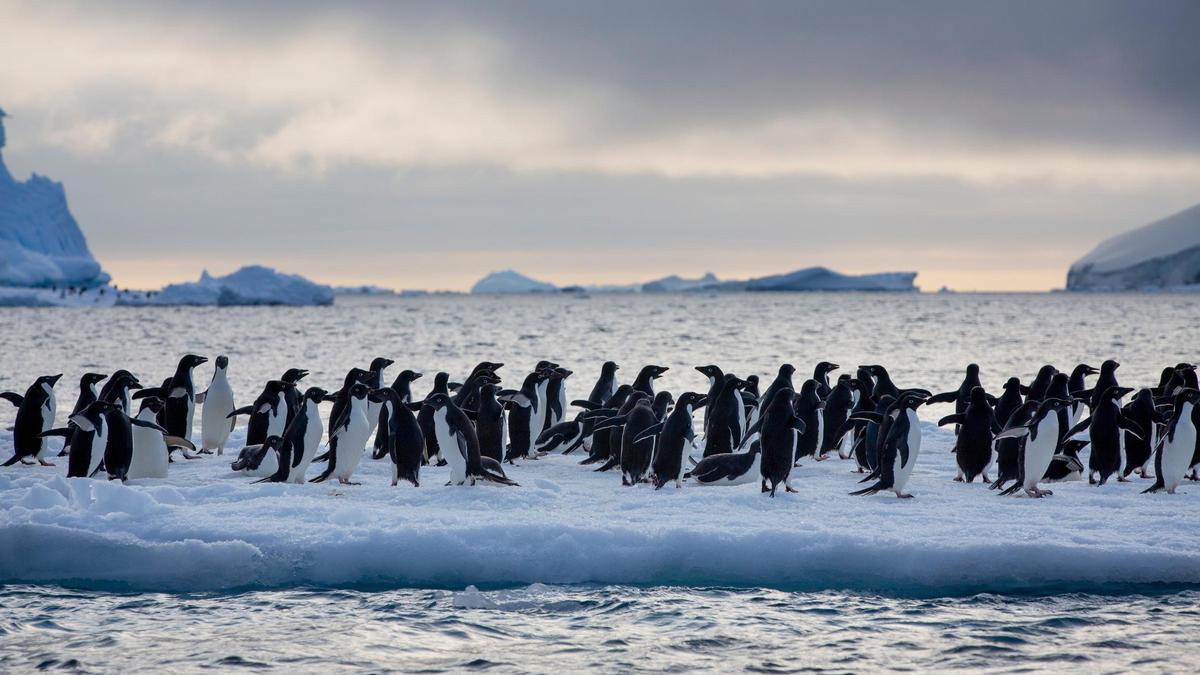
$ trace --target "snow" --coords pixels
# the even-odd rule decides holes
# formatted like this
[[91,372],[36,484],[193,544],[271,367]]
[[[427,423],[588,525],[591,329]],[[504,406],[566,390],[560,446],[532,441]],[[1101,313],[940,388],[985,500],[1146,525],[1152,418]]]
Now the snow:
[[[1140,494],[1149,481],[1093,487],[1081,482],[1052,485],[1055,495],[1046,499],[1002,498],[979,484],[953,483],[952,432],[925,423],[922,454],[909,487],[917,499],[902,501],[893,496],[849,497],[858,478],[847,461],[804,462],[793,481],[800,493],[766,498],[754,484],[735,487],[623,488],[616,473],[595,473],[577,464],[580,456],[552,456],[505,469],[521,487],[445,487],[447,468],[423,468],[421,488],[391,487],[389,462],[364,459],[355,477],[362,486],[255,484],[228,468],[235,454],[173,463],[168,479],[132,481],[127,485],[99,480],[65,478],[65,461],[57,467],[12,467],[0,470],[0,583],[27,582],[176,591],[312,585],[467,589],[453,597],[459,607],[491,606],[504,600],[474,589],[562,583],[604,583],[757,586],[802,590],[843,589],[922,595],[1014,590],[1095,590],[1120,584],[1200,584],[1200,529],[1186,526],[1200,516],[1200,486],[1185,485],[1177,496]],[[0,431],[0,447],[11,448],[11,432]],[[233,447],[245,437],[239,426]]]
[[[110,280],[90,252],[83,234],[69,210],[62,184],[35,174],[25,182],[14,179],[4,163],[0,152],[0,286],[16,287],[77,286],[91,287],[105,284]],[[0,109],[0,150],[4,147],[3,113]]]
[[480,279],[471,289],[471,294],[499,294],[545,292],[554,292],[558,290],[556,286],[549,283],[536,280],[512,270],[493,272]]
[[301,276],[281,273],[264,266],[246,266],[227,276],[213,277],[205,270],[197,282],[172,284],[167,286],[145,303],[156,305],[217,305],[224,306],[247,305],[328,305],[334,302],[334,290],[328,286],[317,284]]
[[1067,288],[1073,290],[1145,290],[1183,287],[1200,283],[1200,203],[1166,218],[1107,239],[1072,265],[1068,273]]

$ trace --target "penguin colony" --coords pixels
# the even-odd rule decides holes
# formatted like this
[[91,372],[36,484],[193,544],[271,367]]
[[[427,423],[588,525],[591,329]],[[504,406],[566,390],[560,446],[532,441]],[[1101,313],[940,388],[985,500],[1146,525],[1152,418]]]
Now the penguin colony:
[[[1043,484],[1087,478],[1094,486],[1135,476],[1154,481],[1144,492],[1173,494],[1184,480],[1200,481],[1200,394],[1195,365],[1184,363],[1165,368],[1157,385],[1136,390],[1118,385],[1116,361],[1105,361],[1099,369],[1081,363],[1068,374],[1046,364],[1029,385],[1010,377],[998,396],[984,391],[978,365],[970,364],[958,390],[935,394],[923,388],[899,388],[882,365],[865,365],[830,382],[839,365],[822,361],[797,389],[794,366],[784,363],[764,390],[755,376],[743,379],[712,364],[695,368],[707,381],[707,390],[673,395],[654,386],[668,368],[647,364],[630,383],[620,383],[615,362],[605,363],[588,397],[568,402],[566,383],[572,372],[551,361],[540,361],[516,389],[500,388],[502,363],[481,362],[459,383],[438,372],[427,395],[417,398],[411,389],[423,374],[405,369],[387,386],[383,374],[393,361],[378,357],[365,369],[353,368],[335,390],[299,386],[309,371],[294,368],[266,384],[250,406],[236,407],[225,355],[217,357],[212,381],[204,392],[194,385],[194,372],[207,358],[187,354],[160,386],[146,386],[128,370],[82,375],[77,399],[63,427],[58,427],[55,387],[62,375],[39,377],[23,394],[0,392],[16,409],[12,456],[2,466],[39,463],[53,467],[52,456],[66,457],[69,477],[105,476],[110,480],[165,477],[175,454],[189,461],[206,454],[222,455],[239,418],[246,418],[246,445],[238,450],[230,468],[264,482],[319,483],[335,478],[348,486],[364,455],[392,463],[392,486],[404,481],[419,487],[422,465],[449,466],[450,484],[516,486],[503,467],[553,453],[586,455],[580,463],[600,472],[617,471],[623,485],[735,485],[758,482],[763,493],[795,492],[791,470],[806,458],[851,460],[863,486],[851,496],[889,492],[904,499],[921,449],[920,407],[953,402],[956,412],[937,421],[939,426],[955,426],[956,481],[971,483],[977,478],[1001,495],[1050,496]],[[200,448],[190,439],[199,406]],[[326,429],[319,406],[332,404]],[[51,448],[50,438],[63,437],[61,452]]]

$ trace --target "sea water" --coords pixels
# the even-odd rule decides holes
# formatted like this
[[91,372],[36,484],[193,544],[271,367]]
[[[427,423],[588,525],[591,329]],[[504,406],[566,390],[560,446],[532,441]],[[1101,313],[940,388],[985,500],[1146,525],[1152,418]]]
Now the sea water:
[[[0,484],[0,669],[80,671],[250,669],[395,671],[748,670],[1131,670],[1194,671],[1200,666],[1196,534],[1200,489],[1188,484],[1174,498],[1139,496],[1141,485],[1058,485],[1051,500],[1000,500],[978,485],[953,485],[948,432],[926,424],[927,448],[911,485],[915,503],[845,497],[856,481],[843,462],[805,463],[797,494],[767,502],[754,485],[714,492],[625,490],[613,476],[587,473],[567,457],[512,468],[522,491],[458,493],[442,487],[435,469],[419,490],[386,487],[383,463],[364,462],[363,486],[284,494],[219,468],[229,457],[173,465],[168,481],[127,486],[61,479],[65,467],[9,467]],[[692,366],[710,363],[769,382],[779,362],[793,362],[799,382],[817,360],[886,364],[899,386],[956,389],[966,362],[980,363],[984,385],[994,392],[1009,375],[1029,381],[1040,366],[1118,359],[1123,385],[1154,385],[1163,366],[1197,359],[1200,298],[1189,295],[906,295],[848,294],[344,298],[330,308],[2,309],[0,389],[22,391],[36,375],[63,372],[59,409],[70,407],[81,372],[129,368],[150,384],[169,376],[182,353],[230,356],[230,378],[241,403],[289,367],[307,367],[311,384],[336,389],[346,370],[382,355],[429,375],[414,388],[421,394],[439,369],[461,377],[478,360],[503,361],[507,386],[543,357],[573,369],[569,395],[585,395],[604,360],[616,360],[627,380],[646,362],[671,367],[659,387],[678,392],[707,386]],[[921,415],[933,420],[947,411],[935,406]],[[589,523],[589,506],[605,522]],[[199,389],[211,371],[198,369]],[[0,456],[12,437],[0,435]]]

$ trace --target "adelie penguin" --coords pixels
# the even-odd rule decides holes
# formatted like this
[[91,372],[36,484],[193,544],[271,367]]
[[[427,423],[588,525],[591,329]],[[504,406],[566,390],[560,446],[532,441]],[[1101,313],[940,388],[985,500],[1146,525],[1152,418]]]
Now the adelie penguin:
[[2,465],[9,466],[19,462],[31,464],[36,460],[44,466],[55,466],[47,458],[51,455],[49,439],[41,434],[53,428],[57,407],[54,387],[62,375],[40,376],[26,391],[24,396],[11,392],[0,393],[0,397],[18,407],[13,433],[14,455]]
[[918,393],[905,393],[896,401],[895,408],[898,413],[895,419],[887,428],[886,436],[882,439],[880,447],[880,461],[878,471],[878,481],[869,487],[849,494],[856,496],[871,495],[884,490],[891,490],[901,499],[913,498],[905,490],[920,452],[921,442],[920,422],[915,409],[924,403],[924,398]]
[[565,383],[566,379],[572,375],[572,371],[559,367],[548,369],[548,378],[546,386],[546,413],[543,423],[543,431],[563,421],[567,405]]
[[795,372],[795,367],[788,362],[779,367],[776,377],[762,394],[759,405],[752,413],[740,431],[744,433],[746,427],[753,426],[758,420],[765,406],[769,403],[776,393],[782,389],[795,390],[792,381],[792,377]]
[[294,368],[290,368],[279,378],[283,383],[293,385],[284,389],[286,408],[287,412],[285,426],[290,425],[295,417],[300,411],[302,407],[302,398],[298,383],[309,375],[309,370]]
[[1151,389],[1141,389],[1122,410],[1124,416],[1134,424],[1146,431],[1145,437],[1126,431],[1124,440],[1125,464],[1122,474],[1127,479],[1133,472],[1144,478],[1152,477],[1149,467],[1154,457],[1154,450],[1158,444],[1159,435],[1158,431],[1159,425],[1166,424],[1169,419],[1156,408],[1154,397]]
[[1081,421],[1085,404],[1079,397],[1080,393],[1088,389],[1085,377],[1097,374],[1098,370],[1087,364],[1079,364],[1072,371],[1068,379],[1068,393],[1072,400],[1069,410],[1069,424],[1073,426]]
[[445,461],[433,426],[433,408],[429,402],[436,394],[444,394],[449,396],[449,374],[444,372],[440,372],[435,375],[432,389],[425,398],[419,411],[417,417],[425,441],[424,462],[428,464],[444,465]]
[[[348,408],[350,393],[354,386],[368,376],[368,372],[360,368],[355,367],[350,369],[344,378],[342,388],[332,393],[328,397],[333,403],[330,414],[330,420],[338,420],[342,418],[344,411]],[[334,430],[332,424],[329,429],[328,445],[329,451],[323,455],[318,457],[314,461],[327,461],[336,450],[337,441],[333,437]],[[364,408],[364,417],[367,412]]]
[[830,394],[831,390],[829,379],[829,374],[841,367],[837,364],[825,361],[821,361],[815,367],[812,379],[817,383],[816,394],[823,400]]
[[[602,434],[608,434],[611,447],[611,453],[607,462],[594,471],[605,472],[619,466],[622,459],[622,448],[624,427],[629,415],[638,404],[650,405],[650,397],[642,391],[631,391],[623,406],[614,414],[607,415],[596,424],[595,433]],[[587,414],[600,414],[605,411],[592,411]]]
[[202,394],[201,446],[200,453],[209,454],[215,450],[218,455],[222,455],[227,440],[237,422],[229,417],[236,408],[233,391],[227,377],[228,365],[228,356],[221,355],[216,358],[214,373],[208,389]]
[[[1133,390],[1111,385],[1100,397],[1093,399],[1092,415],[1073,427],[1065,436],[1069,438],[1086,429],[1089,433],[1090,444],[1089,465],[1089,483],[1093,484],[1104,485],[1110,476],[1120,471],[1123,458],[1124,429],[1142,438],[1146,438],[1146,432],[1126,417],[1117,403],[1119,399]],[[1118,481],[1124,482],[1128,480],[1118,474]]]
[[324,432],[324,428],[319,409],[320,403],[324,401],[328,392],[318,387],[310,387],[301,398],[301,407],[291,423],[287,425],[279,444],[277,468],[273,474],[259,482],[285,482],[299,484],[304,483],[307,470],[314,458]]
[[986,472],[992,461],[993,434],[1002,430],[981,386],[975,386],[968,396],[968,403],[963,412],[947,416],[938,421],[938,427],[953,423],[959,431],[955,445],[955,457],[958,467],[958,474],[954,481],[972,483],[977,476],[981,476],[984,483],[991,483]]
[[190,441],[181,437],[166,435],[155,426],[157,417],[164,405],[163,401],[155,396],[142,400],[141,408],[134,420],[143,424],[131,424],[132,442],[131,455],[126,477],[130,479],[153,478],[166,478],[170,461],[170,452],[172,448],[178,448],[186,454],[197,449]]
[[[716,401],[724,384],[724,372],[718,365],[711,364],[703,366],[696,366],[695,370],[699,372],[707,378],[709,386],[706,395],[707,400],[712,401]],[[711,406],[706,406],[705,409],[702,422],[702,429],[707,429],[708,424],[711,411]]]
[[281,436],[286,427],[287,407],[285,398],[287,390],[295,386],[278,380],[272,380],[267,383],[263,391],[252,405],[237,409],[228,414],[231,420],[242,414],[249,415],[246,439],[246,445],[262,445],[268,436]]
[[1053,495],[1051,491],[1038,489],[1038,484],[1044,477],[1049,468],[1059,446],[1061,417],[1059,413],[1069,407],[1070,400],[1054,398],[1045,398],[1038,404],[1038,409],[1027,423],[1004,430],[997,437],[1024,439],[1020,449],[1018,462],[1019,478],[1010,488],[1001,492],[1001,495],[1010,495],[1021,489],[1030,497],[1038,498]]
[[110,480],[127,480],[134,453],[133,427],[152,429],[165,436],[169,435],[166,429],[154,422],[141,419],[132,418],[115,406],[111,406],[103,412],[107,434],[104,456],[104,468]]
[[703,456],[730,453],[738,449],[746,434],[742,424],[743,416],[742,401],[739,391],[745,382],[732,373],[726,373],[723,377],[721,387],[715,397],[708,399],[708,421],[705,431],[705,444]]
[[[505,405],[497,397],[499,390],[495,380],[490,380],[480,388],[477,403],[478,407],[474,414],[476,430],[482,456],[499,462],[503,460],[508,431],[508,417]],[[545,450],[540,447],[535,447],[533,451],[539,453]]]
[[815,456],[823,444],[824,422],[822,411],[824,403],[816,393],[820,384],[815,380],[810,379],[803,383],[800,390],[793,398],[793,406],[797,419],[803,422],[805,430],[796,434],[796,448],[794,456],[794,466],[799,467],[801,458]]
[[479,483],[515,486],[518,484],[505,477],[498,463],[493,460],[485,461],[479,452],[478,439],[474,428],[466,414],[453,403],[447,394],[434,394],[428,401],[433,410],[434,428],[450,469],[450,480],[448,485],[475,485]]
[[[394,363],[391,359],[380,357],[373,359],[366,374],[361,381],[369,387],[372,391],[384,387],[383,373],[386,368]],[[374,433],[380,420],[380,413],[383,403],[368,398],[367,414],[370,433]]]
[[849,459],[852,455],[852,442],[853,436],[848,434],[839,439],[835,437],[835,433],[848,419],[854,403],[854,388],[855,381],[848,375],[842,375],[826,397],[822,414],[823,418],[822,423],[824,431],[818,458],[825,459],[829,453],[837,449],[840,459]]
[[[381,450],[392,461],[392,486],[396,486],[400,480],[408,481],[415,487],[419,487],[419,477],[425,440],[416,417],[411,408],[412,404],[402,401],[398,392],[389,387],[371,393],[384,401],[392,412],[385,418],[388,429],[385,435],[385,445]],[[386,422],[381,418],[380,426]],[[381,449],[376,449],[377,456]]]
[[[66,433],[70,447],[67,476],[86,478],[93,476],[102,464],[107,443],[107,429],[104,415],[108,410],[116,408],[115,404],[102,401],[94,401],[79,412],[72,415],[69,421],[74,425],[70,433]],[[48,436],[54,433],[52,429],[42,434]]]
[[[613,448],[610,430],[596,432],[593,427],[592,439],[588,457],[579,463],[585,465],[600,462],[607,462],[613,454]],[[589,415],[599,410],[608,410],[615,414],[622,408],[634,390],[627,383],[619,386],[617,390],[602,408],[591,410],[584,415]],[[616,450],[619,454],[619,446]]]
[[653,384],[654,380],[661,378],[669,369],[668,367],[653,365],[648,365],[642,368],[632,385],[633,389],[644,393],[651,397],[655,395]]
[[290,462],[290,458],[281,456],[282,438],[277,435],[269,435],[262,444],[247,445],[240,450],[238,456],[231,464],[231,470],[240,472],[252,477],[271,477],[279,473],[282,467],[286,467]]
[[[953,402],[955,406],[955,415],[961,415],[966,412],[968,406],[972,401],[972,392],[977,388],[982,388],[979,375],[980,367],[976,364],[972,363],[967,366],[964,379],[957,390],[934,395],[928,399],[928,404]],[[955,429],[956,436],[960,431],[960,425],[956,424]]]
[[694,392],[685,392],[679,398],[674,409],[664,421],[644,431],[633,440],[635,444],[648,437],[654,439],[654,451],[651,469],[652,481],[657,491],[669,482],[674,481],[676,488],[681,488],[684,471],[684,457],[695,442],[693,419],[695,409],[705,405],[705,396]]
[[102,388],[99,395],[99,400],[112,403],[124,412],[129,413],[132,409],[132,390],[137,390],[142,388],[140,381],[129,371],[121,369],[114,372]]
[[[80,379],[80,392],[68,418],[68,428],[73,429],[75,424],[69,418],[80,413],[92,403],[100,399],[96,384],[106,379],[106,375],[99,373],[85,373]],[[68,436],[58,457],[66,456],[69,452],[70,437]]]
[[195,397],[196,392],[193,380],[193,372],[196,367],[208,361],[206,357],[190,354],[182,357],[170,382],[169,389],[165,394],[163,413],[163,425],[171,435],[190,440],[194,419],[196,403]]
[[1009,481],[1019,481],[1021,474],[1020,464],[1021,458],[1021,447],[1025,440],[1023,434],[1013,434],[1006,436],[1002,433],[1026,426],[1036,413],[1040,405],[1040,401],[1030,400],[1019,404],[1017,408],[1007,415],[1007,420],[1003,422],[1001,431],[995,439],[996,461],[996,480],[989,485],[990,490],[1003,489]]
[[794,391],[785,387],[777,390],[772,396],[771,400],[765,403],[766,408],[761,417],[747,432],[748,437],[754,433],[758,432],[762,456],[760,466],[761,492],[770,494],[774,498],[778,485],[783,484],[787,492],[797,492],[790,486],[790,478],[793,465],[797,434],[805,431],[805,423],[796,416],[793,401]]
[[588,396],[586,400],[594,404],[601,405],[614,395],[618,386],[616,378],[616,372],[619,368],[618,364],[612,361],[606,361],[602,366],[600,375]]
[[360,461],[370,437],[369,423],[367,419],[367,399],[370,389],[360,382],[351,386],[348,395],[348,401],[340,417],[330,423],[331,447],[328,465],[325,471],[309,482],[318,483],[323,482],[331,477],[337,478],[340,483],[353,485],[350,479]]
[[649,471],[654,450],[654,436],[639,440],[638,439],[643,432],[659,423],[657,418],[649,401],[643,398],[628,414],[622,430],[620,467],[622,476],[622,485],[631,486],[644,482]]
[[1169,494],[1174,494],[1189,468],[1198,442],[1198,435],[1196,421],[1196,407],[1200,399],[1200,391],[1189,388],[1183,388],[1176,394],[1167,428],[1155,457],[1155,483],[1142,493],[1153,493],[1165,490]]
[[504,397],[506,401],[514,404],[508,416],[509,446],[503,461],[512,464],[516,459],[533,458],[537,457],[533,450],[533,441],[541,434],[544,411],[539,411],[540,399],[538,391],[541,384],[547,376],[546,371],[536,371],[527,375],[519,392]]

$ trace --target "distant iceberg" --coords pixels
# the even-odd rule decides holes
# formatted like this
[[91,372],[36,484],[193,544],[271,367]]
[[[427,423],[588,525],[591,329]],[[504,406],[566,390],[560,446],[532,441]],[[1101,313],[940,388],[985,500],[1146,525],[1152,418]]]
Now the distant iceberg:
[[471,289],[471,294],[509,294],[528,293],[557,292],[558,288],[552,284],[536,280],[512,270],[493,272],[480,279]]
[[719,280],[711,271],[696,279],[687,279],[677,275],[673,275],[642,284],[641,288],[642,292],[677,292],[704,288],[718,284]]
[[1067,278],[1067,289],[1077,291],[1182,290],[1200,290],[1200,204],[1166,218],[1107,239],[1071,266]]
[[785,274],[775,275],[752,279],[745,282],[730,282],[735,285],[743,283],[746,291],[915,291],[919,290],[914,284],[917,272],[894,272],[860,275],[846,275],[821,267],[811,267]]
[[[82,232],[69,210],[62,184],[36,174],[26,181],[16,181],[6,167],[0,154],[0,287],[94,287],[106,284],[111,280],[92,255]],[[4,147],[6,138],[3,125],[4,111],[0,108],[0,150]],[[7,293],[13,298],[22,294]]]
[[263,266],[246,266],[227,276],[213,277],[205,270],[197,282],[170,284],[141,304],[160,305],[209,305],[226,306],[249,305],[331,305],[334,301],[334,292],[331,287],[315,283],[301,276],[277,272],[271,268]]
[[392,289],[373,285],[362,285],[358,286],[337,286],[333,287],[333,292],[337,295],[354,295],[377,296],[386,296],[395,295],[396,291]]

